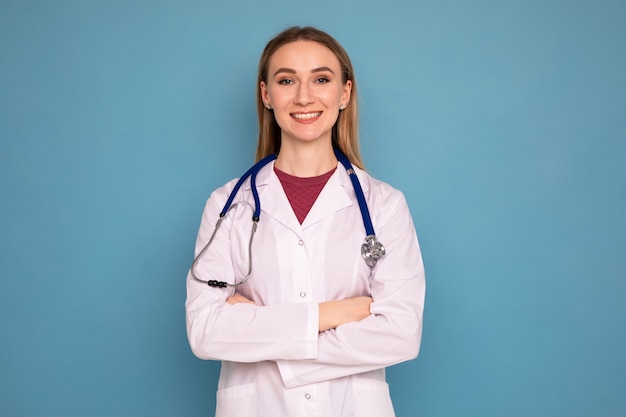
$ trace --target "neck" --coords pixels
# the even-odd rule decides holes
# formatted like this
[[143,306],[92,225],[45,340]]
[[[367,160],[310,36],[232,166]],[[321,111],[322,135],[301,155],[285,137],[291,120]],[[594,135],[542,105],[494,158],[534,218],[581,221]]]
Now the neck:
[[337,167],[337,161],[332,146],[329,142],[327,146],[302,146],[298,147],[288,146],[282,146],[276,161],[275,166],[280,170],[291,175],[304,178],[318,176],[326,173]]

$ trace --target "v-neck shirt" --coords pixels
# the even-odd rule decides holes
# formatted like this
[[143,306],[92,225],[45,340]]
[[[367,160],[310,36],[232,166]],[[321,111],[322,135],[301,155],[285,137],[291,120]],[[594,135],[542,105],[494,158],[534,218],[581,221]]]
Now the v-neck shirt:
[[289,202],[300,224],[302,224],[307,215],[315,202],[321,191],[329,179],[336,170],[335,168],[322,175],[311,177],[299,177],[288,174],[274,167],[274,171],[279,179]]

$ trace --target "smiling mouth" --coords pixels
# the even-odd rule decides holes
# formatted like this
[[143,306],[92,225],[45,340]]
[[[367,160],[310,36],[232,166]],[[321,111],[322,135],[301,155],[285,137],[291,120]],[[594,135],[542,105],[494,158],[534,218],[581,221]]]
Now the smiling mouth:
[[322,112],[320,111],[321,112],[301,113],[295,113],[291,114],[291,116],[298,120],[302,120],[306,121],[307,120],[311,120],[321,116]]

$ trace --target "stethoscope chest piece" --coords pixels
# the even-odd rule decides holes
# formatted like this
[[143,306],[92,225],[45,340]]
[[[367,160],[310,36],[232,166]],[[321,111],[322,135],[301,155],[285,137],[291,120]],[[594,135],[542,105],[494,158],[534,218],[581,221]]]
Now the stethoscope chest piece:
[[385,255],[385,249],[383,245],[377,239],[374,235],[368,235],[365,240],[361,247],[361,254],[367,265],[372,268],[374,267],[379,259]]

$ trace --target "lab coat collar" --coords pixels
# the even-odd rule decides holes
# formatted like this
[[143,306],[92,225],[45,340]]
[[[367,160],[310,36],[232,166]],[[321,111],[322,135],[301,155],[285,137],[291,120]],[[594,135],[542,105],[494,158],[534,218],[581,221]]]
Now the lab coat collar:
[[[354,198],[354,190],[350,179],[345,169],[339,163],[337,169],[330,178],[313,205],[302,225],[298,221],[288,200],[281,183],[274,171],[274,160],[258,172],[256,183],[262,210],[261,216],[268,215],[299,234],[305,229],[333,213],[357,203]],[[245,181],[244,189],[250,191],[250,181]],[[361,180],[362,187],[366,192],[366,184]],[[361,170],[355,167],[355,171],[361,175]]]

